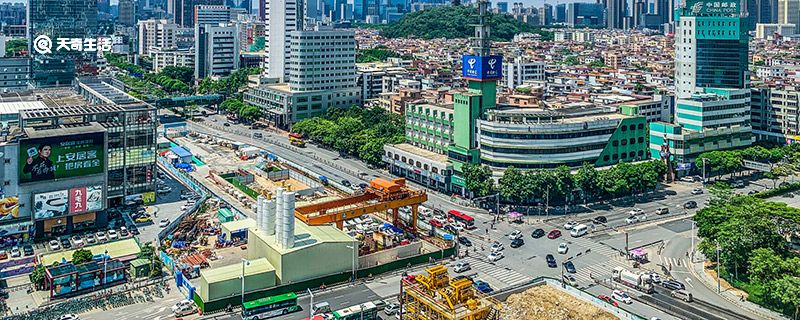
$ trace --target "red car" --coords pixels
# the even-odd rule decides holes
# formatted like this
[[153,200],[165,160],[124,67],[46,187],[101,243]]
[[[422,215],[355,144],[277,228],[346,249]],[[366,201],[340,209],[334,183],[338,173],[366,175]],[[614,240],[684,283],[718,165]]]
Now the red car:
[[436,219],[430,219],[429,222],[430,225],[437,228],[442,228],[443,226],[442,222]]
[[598,295],[598,298],[616,307],[618,307],[618,303],[611,298],[611,297],[601,294],[602,295]]
[[547,236],[550,239],[556,239],[560,237],[561,235],[561,231],[556,229],[554,229],[550,231]]

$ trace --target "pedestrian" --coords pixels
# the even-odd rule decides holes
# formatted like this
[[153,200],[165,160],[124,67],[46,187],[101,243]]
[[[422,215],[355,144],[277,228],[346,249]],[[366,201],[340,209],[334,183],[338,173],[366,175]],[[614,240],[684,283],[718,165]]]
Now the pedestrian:
[[488,228],[485,230],[487,235],[489,233],[489,229]]

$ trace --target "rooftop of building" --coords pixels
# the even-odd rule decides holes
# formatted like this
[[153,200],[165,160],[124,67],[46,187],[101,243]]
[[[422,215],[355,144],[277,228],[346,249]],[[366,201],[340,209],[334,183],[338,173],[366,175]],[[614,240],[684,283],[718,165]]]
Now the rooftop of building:
[[437,153],[417,147],[407,143],[393,144],[392,147],[402,151],[407,152],[416,156],[436,162],[447,163],[448,159],[447,155]]
[[[123,240],[113,241],[91,246],[87,246],[80,249],[89,250],[94,255],[106,253],[111,259],[129,257],[137,255],[141,250],[135,239],[131,238],[128,238]],[[52,265],[54,262],[71,261],[74,251],[79,249],[74,249],[72,250],[66,250],[54,253],[42,255],[39,261],[44,265]]]
[[333,225],[329,225],[311,226],[306,224],[300,220],[295,218],[294,246],[290,248],[284,248],[278,244],[276,235],[267,235],[264,231],[257,229],[251,229],[252,233],[280,254],[282,255],[301,250],[306,248],[324,243],[339,242],[352,243],[354,239],[342,231],[338,229]]
[[39,138],[71,135],[106,131],[104,127],[98,123],[94,122],[90,122],[86,123],[83,123],[67,125],[61,125],[57,127],[27,127],[23,130],[28,138]]
[[0,102],[0,114],[18,114],[22,110],[39,110],[48,108],[42,101],[24,101],[22,102]]
[[274,272],[275,268],[270,264],[266,258],[260,258],[247,261],[249,262],[244,267],[238,262],[224,266],[201,270],[201,277],[205,279],[207,283],[217,283],[233,279],[240,279],[244,268],[245,276],[260,274],[270,272]]
[[[498,108],[487,112],[488,119],[491,121],[510,122],[529,123],[579,123],[602,120],[621,119],[629,118],[630,117],[619,113],[616,107],[600,107],[592,105],[592,107],[583,106],[571,107],[565,107],[556,109],[534,108],[523,108],[504,106]],[[510,120],[506,119],[514,118]]]

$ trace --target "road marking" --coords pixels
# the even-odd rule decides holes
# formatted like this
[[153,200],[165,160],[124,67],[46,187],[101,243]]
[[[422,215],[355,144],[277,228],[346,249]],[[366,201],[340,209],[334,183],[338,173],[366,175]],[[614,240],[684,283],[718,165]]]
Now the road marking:
[[689,286],[693,288],[693,286],[691,282],[691,279],[687,277],[685,280],[685,281]]

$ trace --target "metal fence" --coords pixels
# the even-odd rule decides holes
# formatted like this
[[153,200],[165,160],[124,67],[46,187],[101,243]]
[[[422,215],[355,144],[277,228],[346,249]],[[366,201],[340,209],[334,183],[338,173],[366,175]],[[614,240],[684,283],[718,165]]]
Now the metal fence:
[[180,214],[177,218],[172,220],[167,227],[161,230],[158,234],[159,243],[166,239],[167,235],[172,233],[182,220],[182,219],[198,210],[204,201],[208,199],[210,193],[207,188],[192,177],[173,167],[166,158],[158,157],[158,165],[163,169],[175,177],[175,178],[194,192],[201,195],[201,200],[196,202],[189,208]]

